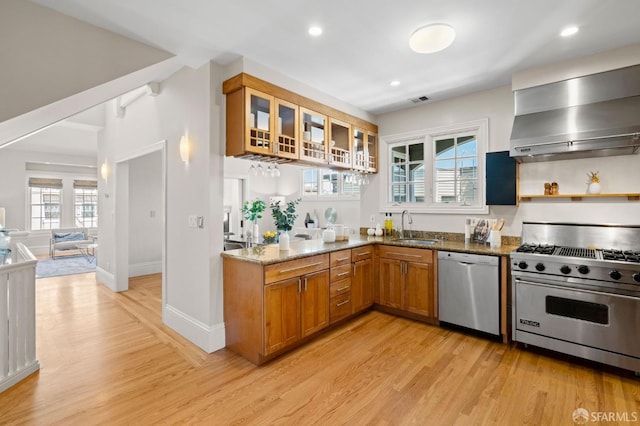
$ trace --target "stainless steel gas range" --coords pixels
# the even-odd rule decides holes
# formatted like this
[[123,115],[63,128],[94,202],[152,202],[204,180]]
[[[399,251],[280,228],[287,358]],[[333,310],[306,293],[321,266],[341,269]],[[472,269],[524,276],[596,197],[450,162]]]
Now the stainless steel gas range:
[[640,226],[605,225],[560,223],[524,222],[521,239],[523,243],[518,249],[510,254],[512,274],[512,319],[513,340],[635,371],[640,373]]

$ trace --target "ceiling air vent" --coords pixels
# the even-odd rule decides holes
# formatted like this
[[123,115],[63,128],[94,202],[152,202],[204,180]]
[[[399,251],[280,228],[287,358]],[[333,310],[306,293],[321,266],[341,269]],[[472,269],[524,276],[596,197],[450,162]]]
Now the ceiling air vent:
[[427,101],[429,98],[426,96],[419,96],[419,97],[408,99],[412,102],[415,103],[419,103]]

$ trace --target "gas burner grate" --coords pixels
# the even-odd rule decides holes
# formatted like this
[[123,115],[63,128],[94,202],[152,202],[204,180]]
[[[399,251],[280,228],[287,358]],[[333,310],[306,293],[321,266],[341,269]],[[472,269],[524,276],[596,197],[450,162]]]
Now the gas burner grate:
[[596,252],[594,249],[582,248],[565,247],[561,247],[557,255],[561,256],[574,257],[586,258],[591,259],[596,259]]

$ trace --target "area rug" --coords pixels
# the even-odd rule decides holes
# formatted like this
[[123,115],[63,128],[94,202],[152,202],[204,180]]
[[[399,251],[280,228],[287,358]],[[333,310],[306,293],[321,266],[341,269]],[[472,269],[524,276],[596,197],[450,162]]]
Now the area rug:
[[46,259],[39,259],[36,266],[36,278],[46,278],[50,277],[86,273],[95,272],[96,266],[95,260],[91,262],[83,255],[69,255],[65,256],[60,256],[55,259],[48,258]]

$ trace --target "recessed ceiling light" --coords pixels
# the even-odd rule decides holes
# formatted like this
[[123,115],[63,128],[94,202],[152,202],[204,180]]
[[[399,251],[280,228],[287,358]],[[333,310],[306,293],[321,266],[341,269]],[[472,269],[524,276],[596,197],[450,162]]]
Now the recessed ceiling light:
[[409,39],[410,48],[417,53],[434,53],[443,50],[452,44],[455,38],[456,33],[453,27],[447,24],[441,23],[436,23],[424,26],[413,32]]
[[308,32],[310,35],[316,37],[321,35],[323,31],[321,27],[317,26],[311,26],[310,28],[309,26]]
[[400,81],[396,80],[394,80],[390,82],[390,86],[395,87],[400,85]]
[[568,27],[562,30],[560,34],[561,36],[566,37],[573,35],[577,33],[579,29],[575,26],[571,26],[573,27]]

